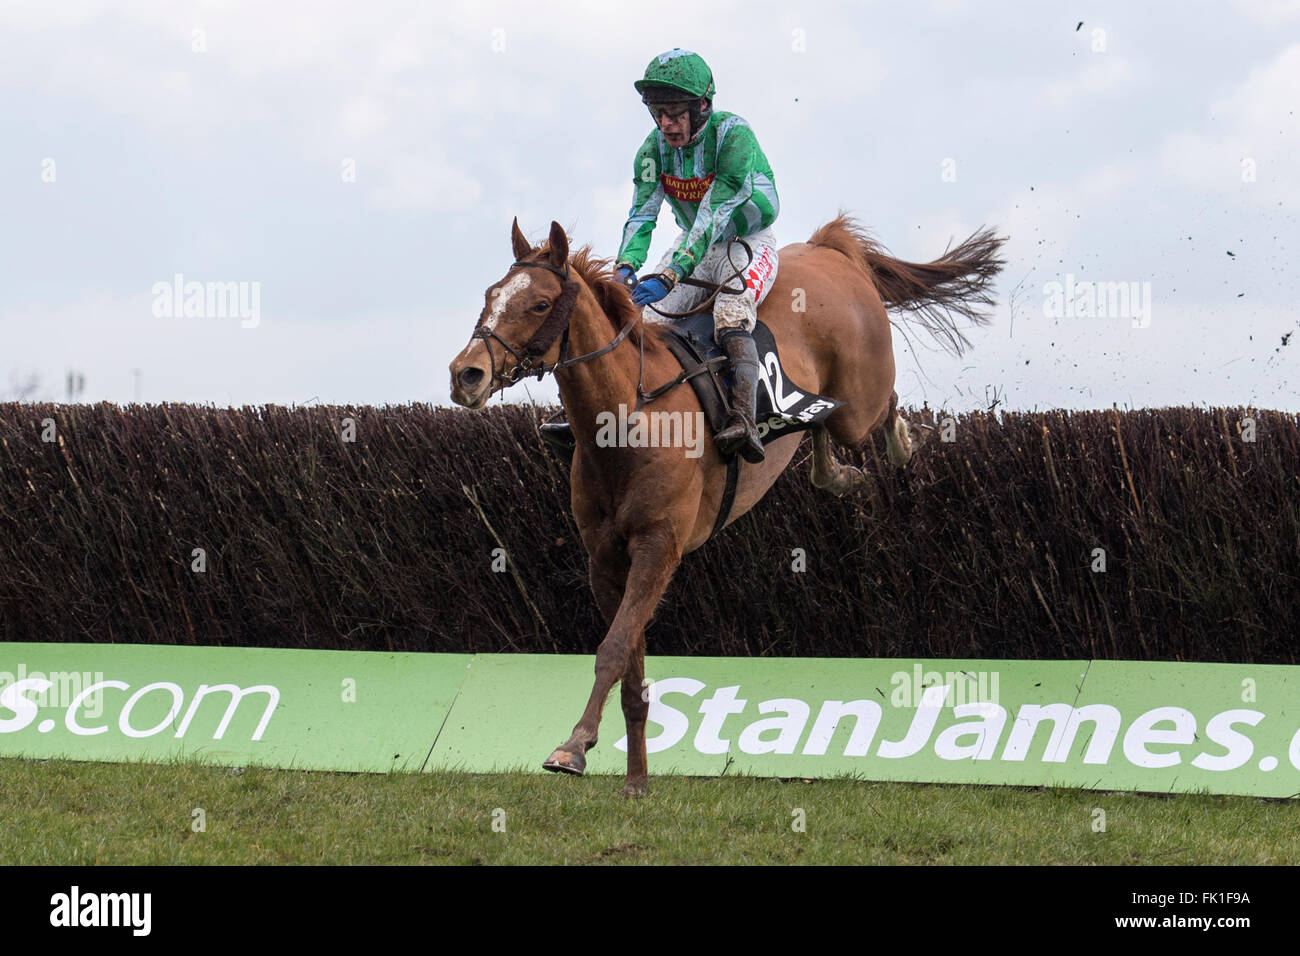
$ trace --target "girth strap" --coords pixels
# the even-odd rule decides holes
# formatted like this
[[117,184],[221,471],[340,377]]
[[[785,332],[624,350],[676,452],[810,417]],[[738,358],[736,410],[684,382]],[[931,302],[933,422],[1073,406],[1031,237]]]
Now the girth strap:
[[719,534],[725,525],[733,507],[738,480],[739,463],[740,455],[736,454],[728,458],[726,480],[723,498],[709,538],[710,541]]

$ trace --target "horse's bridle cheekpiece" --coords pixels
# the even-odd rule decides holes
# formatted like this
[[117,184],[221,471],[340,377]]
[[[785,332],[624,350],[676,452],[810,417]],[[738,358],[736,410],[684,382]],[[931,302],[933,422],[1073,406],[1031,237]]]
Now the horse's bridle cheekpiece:
[[[561,294],[553,304],[549,314],[525,346],[522,357],[493,330],[483,326],[481,318],[473,336],[483,339],[488,349],[494,377],[513,385],[525,377],[535,376],[540,380],[545,375],[604,355],[618,345],[628,334],[636,323],[626,324],[609,344],[593,352],[573,358],[566,358],[569,324],[580,287],[571,277],[568,262],[563,270],[544,262],[516,261],[511,267],[539,268],[551,272],[561,279]],[[498,374],[491,346],[493,338],[516,360],[517,365],[508,375]],[[563,336],[558,362],[548,365],[535,361],[548,351],[557,338]]]
[[[543,364],[535,364],[562,332],[566,333],[579,290],[579,284],[572,280],[567,261],[563,270],[542,262],[515,261],[511,268],[521,267],[540,268],[551,272],[561,279],[561,294],[552,305],[550,313],[524,347],[522,356],[493,330],[484,326],[481,317],[472,336],[484,340],[489,353],[493,377],[513,385],[522,378],[535,374],[539,380],[550,369]],[[492,340],[498,342],[516,361],[516,367],[507,375],[498,372],[491,344]]]

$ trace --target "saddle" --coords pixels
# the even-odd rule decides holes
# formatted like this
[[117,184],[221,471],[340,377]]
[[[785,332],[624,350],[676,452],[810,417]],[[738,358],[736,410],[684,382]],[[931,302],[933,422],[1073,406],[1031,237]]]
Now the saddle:
[[[843,403],[838,400],[813,393],[789,380],[782,368],[775,340],[767,326],[759,320],[753,333],[760,364],[758,398],[755,410],[755,424],[764,445],[793,432],[805,430],[818,425]],[[665,337],[665,344],[681,364],[684,375],[695,391],[713,435],[725,427],[730,411],[730,369],[725,350],[714,341],[714,320],[711,314],[705,313],[674,321],[668,329],[672,334]]]
[[[655,398],[688,381],[696,393],[712,435],[726,427],[730,412],[730,369],[726,351],[714,341],[714,320],[710,311],[673,320],[663,341],[682,367],[682,372],[674,379],[647,393],[645,405],[652,404]],[[773,334],[760,320],[752,333],[759,358],[759,387],[755,411],[755,423],[761,440],[765,446],[776,439],[817,426],[844,403],[800,387],[785,375]],[[710,541],[724,527],[732,509],[738,478],[740,455],[728,458],[724,496],[710,536]],[[542,424],[541,437],[566,458],[573,455],[573,439],[567,425]]]

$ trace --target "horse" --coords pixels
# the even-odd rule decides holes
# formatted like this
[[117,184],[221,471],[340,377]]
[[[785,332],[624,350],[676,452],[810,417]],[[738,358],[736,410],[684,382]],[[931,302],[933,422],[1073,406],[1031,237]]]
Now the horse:
[[[598,415],[638,407],[644,386],[668,382],[682,370],[664,343],[666,325],[645,320],[609,264],[585,247],[572,253],[563,227],[552,221],[547,243],[534,248],[514,220],[511,230],[513,264],[489,289],[471,340],[450,364],[452,401],[469,409],[482,409],[493,394],[527,376],[553,373],[576,443],[570,468],[572,512],[589,559],[589,584],[608,629],[596,652],[594,686],[572,735],[542,764],[546,770],[582,775],[611,689],[619,681],[627,735],[627,767],[623,794],[638,797],[648,792],[646,729],[650,697],[644,671],[645,629],[683,557],[709,541],[722,506],[728,464],[709,440],[692,456],[679,447],[621,447],[598,439]],[[898,412],[889,305],[959,356],[969,345],[952,314],[987,325],[983,309],[993,304],[989,285],[1005,262],[997,257],[1004,239],[983,228],[936,260],[922,265],[894,259],[843,213],[815,231],[808,241],[780,249],[780,268],[758,316],[771,330],[789,380],[844,403],[812,431],[812,484],[840,496],[864,486],[864,473],[835,459],[830,440],[855,449],[883,427],[888,459],[896,467],[907,465],[915,446],[907,423]],[[771,440],[761,463],[741,462],[728,524],[754,507],[790,463],[803,436],[800,431]],[[694,415],[702,410],[693,388],[678,386],[654,400],[660,412]]]

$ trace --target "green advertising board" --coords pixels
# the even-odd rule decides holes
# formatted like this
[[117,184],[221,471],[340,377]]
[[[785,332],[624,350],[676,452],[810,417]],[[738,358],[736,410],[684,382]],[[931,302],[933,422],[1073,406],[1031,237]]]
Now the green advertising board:
[[87,644],[10,644],[0,644],[0,755],[112,761],[190,759],[235,766],[254,764],[288,768],[358,771],[419,770],[462,682],[470,655],[423,655],[269,649]]
[[[1300,794],[1300,668],[1262,665],[1067,661],[649,658],[647,750],[652,774],[856,777],[864,779],[1292,796]],[[540,771],[540,761],[567,738],[592,688],[593,657],[557,655],[456,655],[111,645],[0,644],[0,755],[105,760],[194,758],[223,764],[385,772],[393,770]],[[606,707],[598,746],[588,754],[588,773],[623,773],[626,744],[617,692]]]

